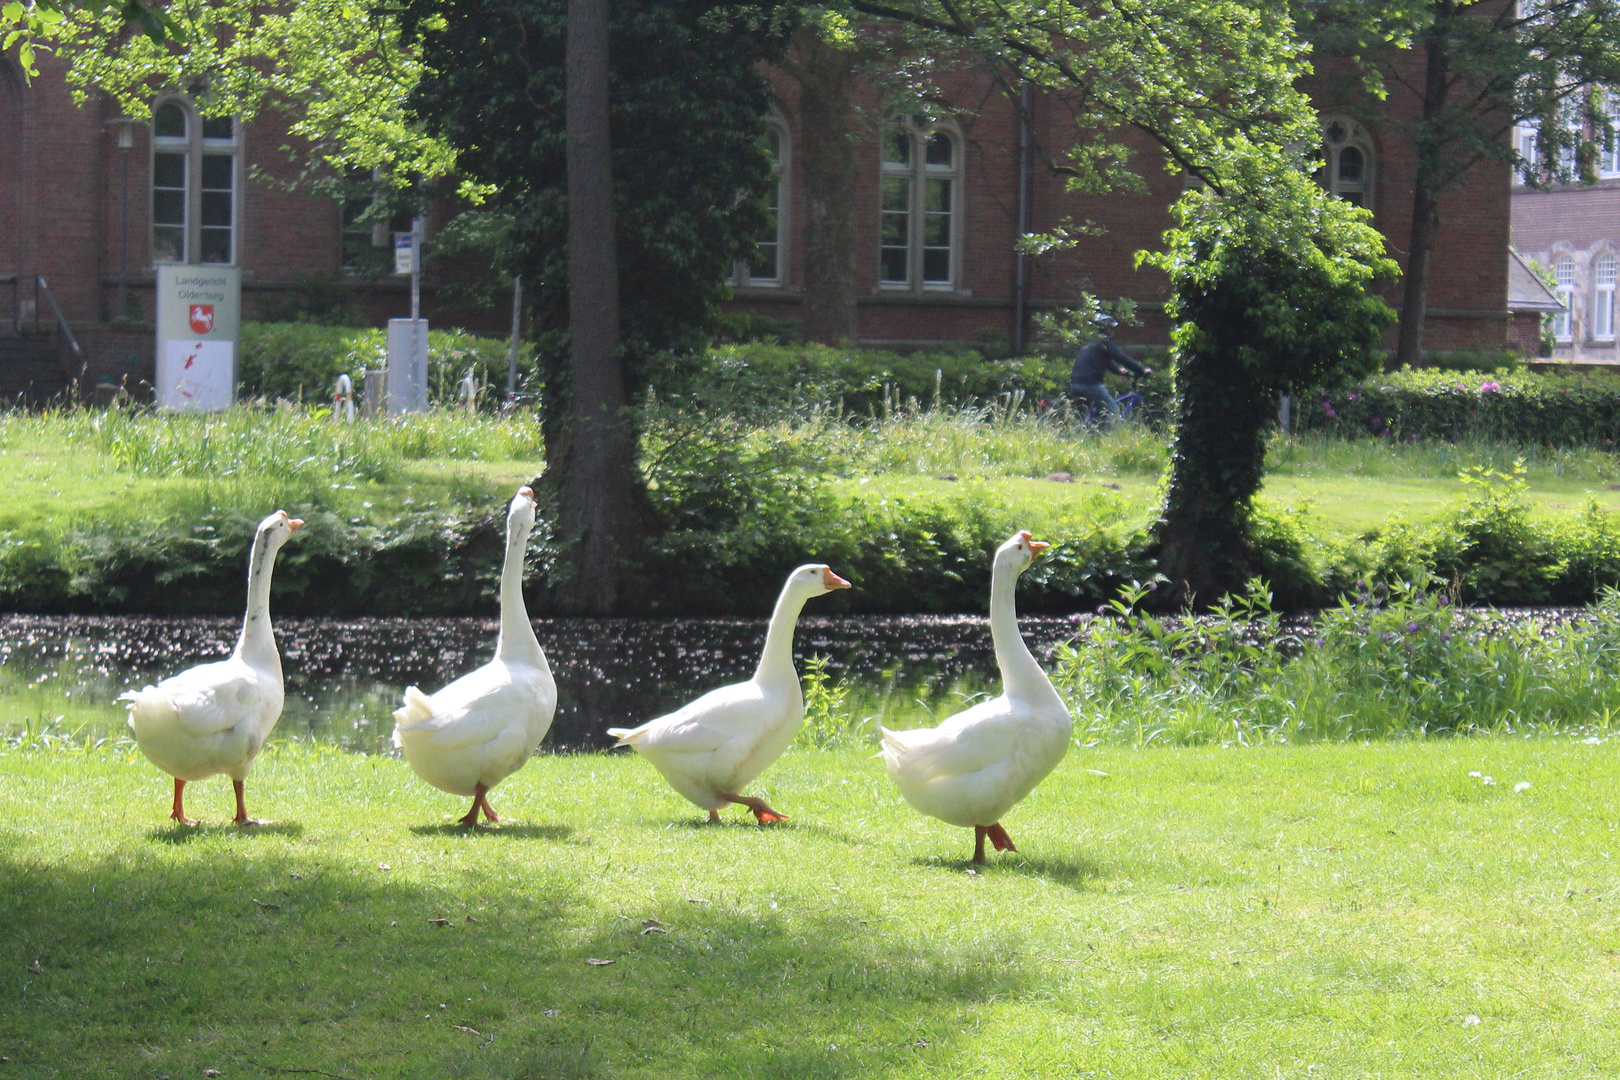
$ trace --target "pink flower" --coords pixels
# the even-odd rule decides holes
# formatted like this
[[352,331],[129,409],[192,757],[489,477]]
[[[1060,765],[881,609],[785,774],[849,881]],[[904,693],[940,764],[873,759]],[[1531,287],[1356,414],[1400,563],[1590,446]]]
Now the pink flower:
[[1349,396],[1349,400],[1353,401],[1358,399],[1359,395],[1353,392]]
[[1495,381],[1488,381],[1481,384],[1480,389],[1480,393],[1490,393],[1498,391],[1502,388],[1499,383]]
[[1337,414],[1329,400],[1323,400],[1321,404],[1324,412],[1329,418],[1337,419]]

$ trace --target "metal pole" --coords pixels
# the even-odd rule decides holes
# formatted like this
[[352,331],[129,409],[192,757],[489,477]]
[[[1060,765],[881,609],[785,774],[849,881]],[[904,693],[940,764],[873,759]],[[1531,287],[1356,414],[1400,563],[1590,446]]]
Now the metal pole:
[[[411,287],[412,349],[412,371],[416,370],[416,359],[425,355],[422,339],[422,331],[420,315],[420,288],[422,268],[423,217],[415,216],[412,223],[412,264]],[[423,380],[420,390],[422,395],[421,404],[425,408],[427,395],[426,370],[421,372]],[[413,395],[412,409],[418,404]]]
[[116,294],[114,322],[127,322],[128,254],[129,188],[128,174],[131,138],[127,140],[121,130],[120,135],[121,181],[120,256],[119,263],[119,275]]
[[522,275],[517,275],[514,280],[512,307],[511,334],[508,357],[508,367],[506,397],[509,403],[515,399],[517,368],[521,328],[522,296]]

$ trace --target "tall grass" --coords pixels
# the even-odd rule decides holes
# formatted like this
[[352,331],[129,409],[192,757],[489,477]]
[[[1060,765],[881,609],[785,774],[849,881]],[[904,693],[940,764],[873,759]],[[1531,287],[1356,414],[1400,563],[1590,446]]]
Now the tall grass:
[[1289,628],[1273,610],[1262,586],[1201,620],[1156,617],[1137,610],[1149,587],[1128,588],[1057,652],[1054,679],[1074,709],[1081,738],[1109,743],[1237,744],[1342,741],[1441,734],[1610,731],[1620,719],[1620,591],[1606,589],[1598,603],[1567,626],[1549,626],[1535,619],[1504,622],[1490,611],[1461,609],[1435,583],[1364,588],[1323,613],[1314,626]]
[[1556,478],[1596,483],[1620,481],[1620,459],[1614,452],[1595,448],[1553,448],[1479,439],[1466,439],[1455,442],[1424,441],[1418,442],[1344,438],[1324,433],[1304,433],[1296,436],[1274,435],[1267,449],[1267,472],[1273,475],[1453,478],[1466,469],[1478,467],[1506,470],[1521,461],[1535,479]]

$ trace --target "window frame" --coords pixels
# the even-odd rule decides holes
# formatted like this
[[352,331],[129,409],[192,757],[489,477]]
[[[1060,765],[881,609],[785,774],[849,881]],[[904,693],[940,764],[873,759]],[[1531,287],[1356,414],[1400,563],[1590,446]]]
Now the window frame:
[[[1322,117],[1320,124],[1321,142],[1324,164],[1318,175],[1319,181],[1329,193],[1349,201],[1348,195],[1358,195],[1359,201],[1352,204],[1376,213],[1377,155],[1372,137],[1365,125],[1350,117],[1336,114]],[[1341,174],[1342,157],[1345,149],[1354,149],[1362,157],[1362,176],[1360,180],[1345,181]],[[1342,139],[1331,135],[1335,126],[1342,126],[1344,133]]]
[[1566,253],[1560,255],[1554,260],[1553,267],[1555,282],[1554,292],[1564,306],[1564,310],[1554,313],[1552,318],[1555,341],[1562,344],[1572,343],[1574,339],[1575,320],[1574,316],[1575,264],[1573,256]]
[[1616,257],[1613,253],[1605,251],[1597,255],[1593,262],[1593,306],[1592,317],[1593,329],[1592,340],[1600,342],[1612,342],[1616,340],[1615,325],[1615,298],[1617,267]]
[[[242,126],[239,118],[230,116],[230,137],[209,136],[204,129],[206,121],[190,99],[180,94],[165,94],[153,103],[150,129],[148,201],[149,218],[148,239],[152,265],[187,265],[240,266],[242,215]],[[158,258],[157,229],[176,227],[169,223],[159,224],[155,217],[159,154],[180,154],[183,162],[182,191],[181,247],[179,259]],[[184,121],[184,136],[158,135],[157,130],[159,111],[171,106],[178,109]],[[203,187],[207,180],[205,162],[223,157],[229,160],[230,178],[227,187]],[[228,194],[228,225],[209,224],[207,209],[209,195]],[[227,259],[203,261],[208,234],[222,231],[227,234]],[[160,190],[176,190],[171,184]]]
[[774,181],[775,247],[775,274],[768,276],[757,274],[758,267],[746,260],[738,263],[736,276],[739,283],[752,288],[784,288],[787,280],[788,226],[790,192],[791,144],[788,125],[776,115],[768,115],[765,119],[767,133],[775,135],[777,150],[771,166]]
[[[966,142],[957,126],[945,121],[922,123],[912,119],[894,123],[884,131],[880,145],[878,256],[878,287],[881,291],[947,293],[961,291]],[[890,179],[906,179],[906,279],[884,278],[884,251],[898,249],[900,245],[884,243],[883,215],[903,212],[884,208]],[[950,165],[931,165],[927,159],[928,145],[935,135],[944,135],[952,145]],[[927,244],[927,220],[930,214],[947,217],[948,239],[945,245]],[[944,280],[925,278],[927,251],[946,251],[947,273]],[[930,180],[950,183],[946,210],[928,210]],[[889,161],[889,140],[903,136],[909,149],[907,162]]]

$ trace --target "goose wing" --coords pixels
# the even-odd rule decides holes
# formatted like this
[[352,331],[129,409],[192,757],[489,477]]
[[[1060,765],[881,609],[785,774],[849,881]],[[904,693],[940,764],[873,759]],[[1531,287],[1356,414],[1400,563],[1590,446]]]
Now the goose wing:
[[883,755],[892,773],[913,775],[927,779],[962,775],[979,771],[1003,761],[1018,739],[1021,727],[1012,716],[1005,696],[981,703],[948,719],[938,727],[895,731],[882,729]]
[[172,711],[172,720],[189,735],[206,736],[230,730],[256,711],[262,691],[258,676],[248,665],[234,659],[195,667],[146,688],[123,695],[133,710],[144,711],[165,705]]
[[705,694],[678,710],[633,729],[609,728],[609,732],[620,739],[620,745],[628,745],[645,752],[694,753],[713,752],[740,737],[757,738],[772,719],[770,705],[760,688],[751,682],[722,687]]

